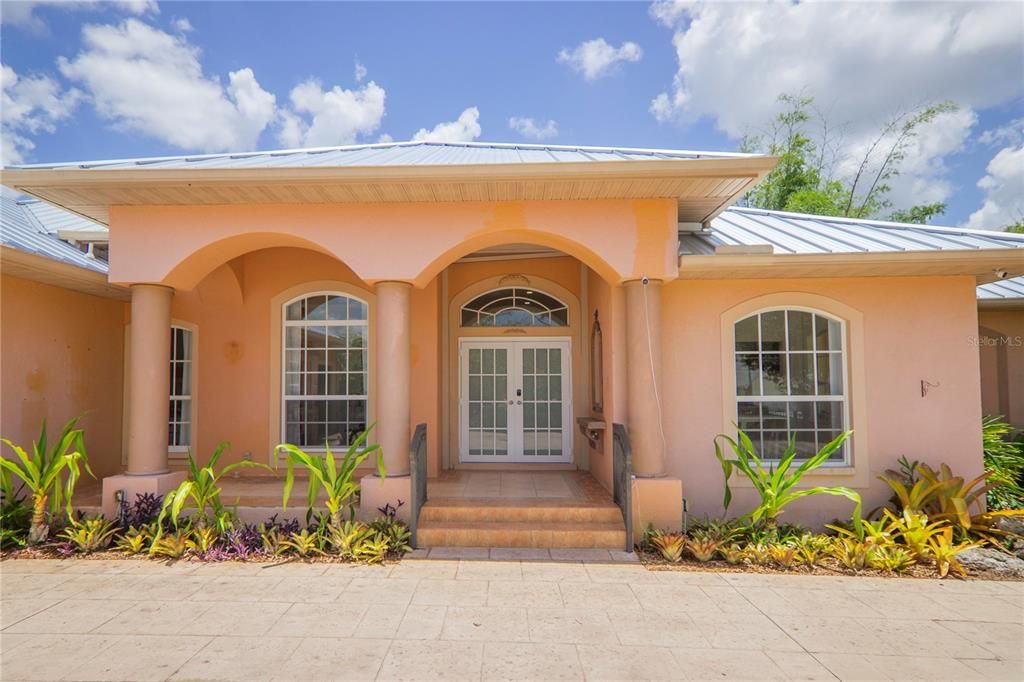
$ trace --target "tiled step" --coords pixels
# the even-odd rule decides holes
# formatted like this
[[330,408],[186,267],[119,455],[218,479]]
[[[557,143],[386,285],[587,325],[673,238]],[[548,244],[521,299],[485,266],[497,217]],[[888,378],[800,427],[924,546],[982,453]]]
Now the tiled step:
[[625,543],[625,529],[621,516],[616,523],[578,522],[508,521],[474,521],[424,520],[421,514],[417,535],[417,544],[422,547],[439,547],[443,546],[470,547],[586,548],[622,549]]
[[431,498],[420,511],[420,523],[434,521],[491,522],[600,523],[623,523],[620,509],[611,502],[605,504],[592,504],[582,503],[578,500],[499,499],[445,498]]

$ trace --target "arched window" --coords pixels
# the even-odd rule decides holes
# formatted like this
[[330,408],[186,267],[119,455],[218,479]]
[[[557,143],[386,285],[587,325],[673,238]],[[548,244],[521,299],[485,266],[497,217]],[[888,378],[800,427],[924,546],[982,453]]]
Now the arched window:
[[[778,460],[793,436],[796,440],[797,459],[808,458],[848,427],[844,322],[809,309],[786,308],[761,311],[736,322],[734,326],[735,379],[736,383],[736,423],[752,440],[755,447],[765,460]],[[830,464],[848,464],[850,447],[845,446],[831,456]]]
[[461,326],[466,327],[568,327],[568,309],[565,303],[545,293],[525,287],[509,287],[490,291],[476,297],[462,307],[461,316]]
[[367,303],[342,294],[326,292],[308,295],[284,304],[283,415],[285,441],[302,447],[321,448],[328,444],[333,447],[347,445],[366,428],[368,382],[367,378],[368,348]]

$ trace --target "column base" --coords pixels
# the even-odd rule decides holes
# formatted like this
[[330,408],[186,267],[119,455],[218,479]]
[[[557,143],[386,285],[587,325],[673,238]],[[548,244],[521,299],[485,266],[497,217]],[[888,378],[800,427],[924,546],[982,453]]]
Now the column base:
[[135,500],[137,494],[151,493],[155,495],[164,495],[175,488],[186,479],[186,472],[179,471],[160,474],[144,474],[138,475],[122,474],[104,478],[102,484],[102,513],[108,519],[116,518],[118,511],[118,506],[115,496],[116,491],[125,490],[125,500],[130,506]]
[[[398,508],[398,518],[405,522],[410,521],[411,501],[411,476],[389,476],[384,479],[372,474],[363,477],[360,481],[360,498],[359,519],[369,521],[381,516],[379,509],[387,504]],[[404,504],[398,507],[399,500]]]
[[682,528],[682,479],[665,477],[666,478],[635,478],[632,483],[632,503],[634,535],[637,540],[650,523],[655,529],[678,533]]

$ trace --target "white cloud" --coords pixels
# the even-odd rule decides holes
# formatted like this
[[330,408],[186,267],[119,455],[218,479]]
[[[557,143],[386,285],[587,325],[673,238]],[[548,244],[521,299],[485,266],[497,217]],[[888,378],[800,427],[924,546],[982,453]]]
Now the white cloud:
[[[359,136],[372,133],[379,128],[385,112],[386,91],[372,81],[358,89],[350,90],[335,86],[326,92],[318,81],[311,79],[293,88],[290,95],[293,110],[281,112],[282,126],[278,139],[288,147],[307,146],[332,146],[354,143]],[[308,115],[308,119],[301,114]]]
[[602,37],[584,42],[572,50],[562,49],[557,58],[557,62],[567,64],[575,70],[583,74],[586,81],[594,80],[611,73],[612,69],[620,62],[638,62],[642,57],[643,51],[637,43],[627,41],[617,48],[610,44]]
[[254,149],[261,133],[276,116],[275,96],[261,88],[252,70],[245,68],[229,73],[226,87],[218,78],[205,76],[199,60],[199,51],[182,36],[173,36],[135,19],[129,19],[119,25],[89,25],[83,28],[84,49],[74,59],[59,58],[58,65],[65,78],[82,83],[91,97],[99,115],[112,122],[117,129],[145,134],[183,149],[209,151]]
[[356,82],[362,82],[365,78],[367,74],[367,69],[361,62],[357,60],[354,66],[354,74]]
[[943,157],[961,149],[976,122],[975,111],[1012,100],[1024,94],[1024,81],[1020,77],[1020,55],[1024,45],[1024,6],[1020,3],[865,3],[769,2],[748,4],[675,1],[652,4],[650,14],[672,29],[678,66],[670,88],[651,99],[650,112],[660,121],[686,125],[707,117],[733,139],[765,126],[779,111],[778,94],[787,93],[811,96],[827,111],[833,128],[841,126],[845,142],[853,149],[863,149],[890,115],[932,102],[954,100],[964,107],[960,112],[943,116],[922,130],[904,160],[890,196],[896,208],[949,198],[954,190]]
[[63,10],[93,10],[112,7],[125,13],[140,16],[150,13],[159,14],[159,8],[156,0],[112,0],[104,3],[98,0],[19,0],[14,2],[4,2],[0,14],[0,22],[38,32],[43,32],[47,31],[47,24],[34,12],[37,8],[45,6],[58,7]]
[[997,230],[1024,218],[1024,145],[1004,147],[993,157],[987,166],[985,176],[976,184],[987,193],[980,208],[970,215],[965,225],[967,228]]
[[175,19],[173,23],[175,28],[181,33],[185,33],[192,32],[194,29],[190,21],[185,17]]
[[465,109],[456,121],[439,123],[431,130],[422,128],[411,138],[416,141],[457,142],[467,142],[477,139],[481,133],[481,127],[479,123],[479,110],[476,106]]
[[20,163],[35,146],[29,136],[44,132],[51,133],[55,131],[57,122],[71,115],[81,98],[81,92],[75,89],[63,90],[57,81],[44,75],[19,76],[9,65],[2,65],[2,106],[0,110],[2,117],[2,126],[0,134],[0,164],[5,165]]
[[876,126],[895,108],[912,108],[923,102],[952,99],[975,110],[1003,102],[1024,94],[1024,82],[1020,77],[1020,56],[1024,40],[1024,3],[863,3],[771,2],[752,4],[684,2],[654,4],[651,13],[672,25],[678,66],[671,89],[656,96],[650,108],[658,119],[691,122],[705,116],[712,116],[721,130],[737,138],[750,126],[762,125],[777,112],[776,96],[781,93],[803,93],[815,97],[820,105],[842,113],[854,134]]
[[394,141],[392,135],[385,133],[381,133],[376,141],[379,143],[390,143]]
[[983,144],[990,145],[1019,145],[1024,143],[1024,117],[1011,120],[1011,121],[1005,125],[1000,127],[983,131],[978,137],[978,141]]
[[525,117],[511,117],[508,121],[509,127],[527,139],[540,140],[552,138],[558,135],[557,123],[553,120],[549,120],[545,123],[539,125],[533,118]]

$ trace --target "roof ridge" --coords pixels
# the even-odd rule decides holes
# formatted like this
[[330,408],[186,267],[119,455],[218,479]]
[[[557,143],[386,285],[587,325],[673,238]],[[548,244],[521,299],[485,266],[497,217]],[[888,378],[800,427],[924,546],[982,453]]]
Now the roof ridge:
[[887,228],[909,230],[925,230],[948,233],[975,235],[1024,241],[1024,234],[1020,234],[1002,231],[953,227],[879,220],[854,218],[843,216],[833,216],[766,209],[755,207],[729,206],[726,211],[734,210],[745,213],[773,215],[822,221],[855,224],[865,224]]
[[202,154],[188,154],[75,161],[52,162],[6,166],[10,169],[23,169],[46,168],[56,166],[79,166],[86,167],[120,163],[133,163],[138,164],[177,160],[200,160],[222,158],[250,158],[254,157],[296,154],[314,154],[335,151],[355,151],[365,149],[378,149],[421,146],[504,149],[514,150],[518,149],[544,151],[604,152],[609,153],[620,152],[655,155],[659,154],[730,158],[756,158],[764,155],[737,152],[707,151],[634,147],[611,147],[587,145],[559,145],[535,143],[518,143],[471,141],[443,141],[410,140],[378,143],[364,143],[345,145],[276,149],[241,152],[222,152]]

